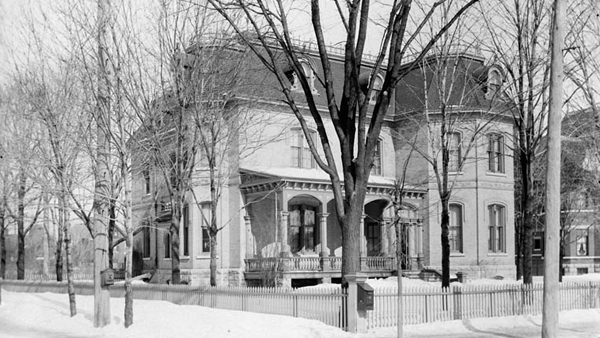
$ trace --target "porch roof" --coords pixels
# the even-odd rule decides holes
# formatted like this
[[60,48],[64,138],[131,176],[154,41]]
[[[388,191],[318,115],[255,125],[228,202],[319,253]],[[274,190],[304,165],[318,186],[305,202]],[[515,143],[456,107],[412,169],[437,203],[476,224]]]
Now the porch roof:
[[[323,171],[319,169],[312,169],[273,167],[253,167],[252,169],[240,168],[240,173],[242,177],[241,190],[248,193],[253,192],[269,191],[279,188],[308,189],[306,190],[327,190],[331,191],[332,184],[327,174]],[[394,186],[394,178],[377,176],[372,175],[369,179],[367,193],[372,194],[392,194]],[[412,186],[405,186],[405,194],[410,198],[423,198],[426,192],[426,188],[419,188]],[[343,184],[343,176],[341,180]]]

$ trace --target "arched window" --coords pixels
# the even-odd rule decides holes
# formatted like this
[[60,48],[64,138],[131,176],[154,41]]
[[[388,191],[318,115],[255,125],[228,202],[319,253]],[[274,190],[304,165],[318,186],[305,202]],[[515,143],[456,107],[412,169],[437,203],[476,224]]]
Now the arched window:
[[484,88],[485,92],[486,99],[492,99],[496,95],[499,90],[501,86],[503,81],[503,77],[500,71],[496,68],[491,68],[488,72],[487,82]]
[[289,206],[289,240],[290,248],[292,253],[307,252],[315,252],[316,232],[317,207],[308,202],[298,201],[300,204],[293,204]]
[[500,134],[495,133],[488,135],[488,154],[489,166],[488,170],[491,172],[500,173],[504,173],[504,137]]
[[[316,168],[316,162],[313,157],[309,147],[308,143],[305,138],[304,132],[299,128],[293,128],[292,131],[292,140],[291,144],[292,160],[292,166],[299,168],[307,168],[309,169]],[[316,132],[311,130],[310,132],[310,136],[314,143],[316,143]]]
[[488,247],[489,252],[496,253],[502,253],[506,252],[506,247],[505,243],[506,235],[506,211],[504,206],[497,204],[488,205],[489,224]]
[[463,253],[463,210],[462,205],[458,204],[450,204],[449,207],[450,224],[449,225],[449,235],[450,251],[457,253]]
[[[312,93],[315,94],[317,93],[315,86],[315,73],[313,68],[310,63],[306,60],[301,60],[299,61],[310,88]],[[291,67],[285,72],[287,78],[290,83],[290,90],[298,92],[302,92],[302,87],[298,77],[298,73],[297,75]]]

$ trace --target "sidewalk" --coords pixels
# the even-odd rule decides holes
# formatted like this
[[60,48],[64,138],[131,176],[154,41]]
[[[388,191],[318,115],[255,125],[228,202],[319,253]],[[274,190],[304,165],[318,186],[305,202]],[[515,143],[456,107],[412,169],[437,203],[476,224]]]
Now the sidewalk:
[[[466,319],[461,321],[442,322],[404,326],[404,337],[411,338],[442,337],[449,338],[489,338],[493,337],[522,338],[541,337],[542,316],[514,316],[510,317]],[[600,308],[590,310],[575,310],[560,312],[558,337],[571,338],[600,338]],[[376,329],[364,336],[382,338],[395,337],[396,328],[387,328],[383,329]]]

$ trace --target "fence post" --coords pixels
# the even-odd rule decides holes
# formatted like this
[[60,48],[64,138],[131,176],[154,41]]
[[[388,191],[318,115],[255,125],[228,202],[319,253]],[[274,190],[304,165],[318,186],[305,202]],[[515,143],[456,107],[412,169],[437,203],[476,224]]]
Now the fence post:
[[454,285],[452,289],[453,293],[454,303],[454,318],[455,320],[462,319],[462,289],[460,285]]
[[347,309],[348,331],[355,333],[366,333],[366,311],[358,311],[358,284],[366,281],[367,277],[365,274],[359,273],[350,275],[346,275],[345,278],[348,283],[347,289],[348,295]]
[[295,294],[293,296],[293,315],[294,317],[298,317],[298,296],[299,295]]

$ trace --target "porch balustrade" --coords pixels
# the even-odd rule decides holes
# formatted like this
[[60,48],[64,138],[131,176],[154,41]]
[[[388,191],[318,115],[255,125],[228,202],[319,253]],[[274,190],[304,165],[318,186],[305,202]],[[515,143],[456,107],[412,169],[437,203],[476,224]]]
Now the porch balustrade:
[[[305,272],[333,271],[334,272],[341,271],[342,261],[342,257],[284,257],[276,258],[251,258],[245,259],[246,272],[276,271]],[[363,272],[388,271],[395,270],[395,260],[393,257],[375,256],[370,257],[361,257],[361,268]]]

